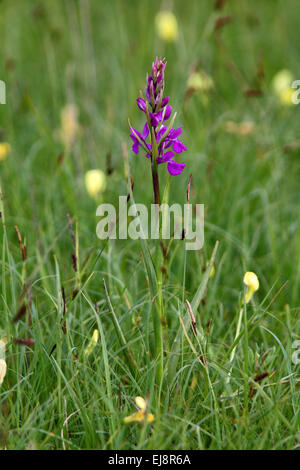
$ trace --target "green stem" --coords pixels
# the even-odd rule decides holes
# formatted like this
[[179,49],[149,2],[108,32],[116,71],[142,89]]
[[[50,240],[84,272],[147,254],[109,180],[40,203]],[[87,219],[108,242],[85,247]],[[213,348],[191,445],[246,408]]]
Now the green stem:
[[[237,346],[238,345],[235,345],[230,355],[230,361],[229,359],[230,364],[230,368],[226,377],[225,382],[227,384],[231,383],[230,382],[233,367],[233,363]],[[234,340],[234,342],[236,341],[240,334],[241,327],[243,314],[243,307],[240,308],[240,310],[237,325],[236,332]]]
[[244,380],[244,397],[245,419],[245,423],[247,427],[248,421],[248,399],[249,393],[248,389],[249,371],[248,344],[248,334],[247,315],[247,311],[246,302],[244,302],[244,328],[245,332],[244,337],[244,358],[245,368],[244,373],[245,371]]
[[160,198],[159,181],[158,173],[157,171],[153,171],[153,165],[152,168],[152,177],[154,193],[154,203],[160,205]]
[[[161,257],[161,250],[159,245],[158,247],[158,253],[156,261],[157,287],[157,298],[155,301],[156,307],[153,312],[153,323],[155,339],[155,358],[157,362],[156,374],[157,384],[159,388],[159,397],[161,389],[163,376],[163,329],[162,325],[163,313],[162,284],[162,277],[161,266],[162,262]],[[160,198],[159,181],[157,160],[158,154],[158,150],[154,128],[151,126],[152,156],[151,166],[154,195],[154,203],[160,205]],[[157,223],[159,223],[159,212],[158,214]],[[159,231],[160,235],[161,240],[161,231]]]

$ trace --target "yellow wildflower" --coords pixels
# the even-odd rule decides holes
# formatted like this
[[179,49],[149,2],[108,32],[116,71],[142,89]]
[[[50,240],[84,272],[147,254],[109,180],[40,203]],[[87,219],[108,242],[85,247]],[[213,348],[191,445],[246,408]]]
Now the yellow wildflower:
[[176,17],[171,11],[160,11],[155,18],[156,29],[159,37],[163,40],[167,42],[173,42],[177,39],[178,35],[178,25]]
[[[129,424],[127,423],[138,422],[142,422],[145,420],[147,411],[147,403],[143,397],[138,396],[135,400],[137,406],[138,406],[139,410],[131,415],[125,418],[124,419],[124,423]],[[147,423],[150,423],[154,421],[154,416],[152,413],[148,413],[147,416]]]
[[92,337],[87,347],[84,352],[86,356],[89,356],[93,350],[96,346],[99,339],[99,332],[96,328],[93,333]]
[[292,100],[292,96],[295,90],[291,87],[293,80],[293,76],[291,72],[287,69],[283,69],[275,74],[272,80],[271,84],[273,91],[279,100],[283,105],[291,105],[293,104]]
[[9,143],[0,143],[0,161],[1,161],[5,160],[7,156],[10,152],[11,151],[11,147]]
[[102,170],[94,169],[95,170],[90,170],[86,172],[85,177],[85,183],[86,189],[90,196],[94,197],[95,196],[100,192],[104,191],[106,187],[106,176],[104,172]]
[[248,289],[245,295],[245,302],[248,303],[251,299],[255,291],[256,292],[259,288],[259,281],[257,275],[253,272],[246,272],[244,276],[243,282]]
[[295,91],[295,90],[291,88],[287,88],[289,89],[284,90],[281,94],[279,98],[281,103],[284,105],[285,105],[289,106],[294,104],[292,100],[293,95]]

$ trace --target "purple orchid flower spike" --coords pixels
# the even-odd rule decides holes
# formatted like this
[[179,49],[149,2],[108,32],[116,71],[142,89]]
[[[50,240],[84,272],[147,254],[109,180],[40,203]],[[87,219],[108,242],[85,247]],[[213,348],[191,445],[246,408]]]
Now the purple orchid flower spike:
[[[172,124],[168,127],[164,123],[170,119],[172,112],[172,108],[169,104],[170,99],[168,96],[164,97],[164,75],[166,67],[165,59],[161,60],[157,58],[152,65],[152,71],[151,75],[147,77],[146,98],[137,98],[137,107],[146,114],[146,123],[141,133],[134,128],[130,126],[130,136],[133,142],[132,150],[135,154],[139,154],[140,146],[146,152],[146,156],[151,159],[151,164],[153,176],[155,199],[159,200],[158,177],[156,167],[161,164],[166,163],[169,174],[174,176],[181,174],[185,167],[185,163],[180,163],[173,159],[175,156],[187,150],[186,146],[178,138],[182,133],[182,126],[177,129],[172,128]],[[147,139],[150,134],[151,143],[147,142]]]

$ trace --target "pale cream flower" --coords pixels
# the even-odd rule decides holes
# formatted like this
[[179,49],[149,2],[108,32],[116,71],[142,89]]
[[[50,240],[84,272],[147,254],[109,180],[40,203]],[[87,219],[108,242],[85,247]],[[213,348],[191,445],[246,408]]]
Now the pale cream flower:
[[255,127],[254,123],[250,121],[248,122],[237,123],[233,121],[226,121],[224,125],[225,130],[227,133],[244,136],[250,135],[254,131]]
[[65,146],[67,150],[70,150],[75,141],[77,136],[78,136],[80,127],[78,121],[78,113],[79,115],[78,107],[74,104],[68,104],[64,106],[61,112],[61,124],[60,137]]
[[[147,403],[143,397],[137,396],[135,400],[137,406],[138,406],[139,410],[131,415],[125,418],[124,419],[124,423],[128,424],[134,422],[142,422],[145,420],[147,411]],[[152,413],[148,413],[147,418],[147,423],[152,423],[154,420],[154,416]]]
[[178,25],[176,17],[171,11],[160,11],[155,18],[155,22],[157,33],[160,38],[167,42],[174,42],[178,37]]
[[243,282],[248,289],[245,295],[245,302],[248,303],[251,299],[255,291],[256,292],[259,288],[259,281],[257,275],[253,272],[246,272],[244,276]]
[[187,87],[196,91],[201,91],[205,93],[209,92],[210,91],[214,88],[214,82],[212,78],[203,70],[199,70],[201,71],[196,71],[191,73],[188,78],[187,83]]
[[193,390],[196,388],[197,384],[197,380],[196,376],[193,376],[190,387],[192,391]]
[[92,337],[87,347],[84,352],[86,356],[89,356],[92,352],[96,346],[98,342],[99,338],[99,332],[96,328],[93,333]]
[[7,365],[5,360],[4,359],[0,359],[0,386],[3,383],[5,375],[6,375],[7,369]]
[[5,160],[7,156],[11,151],[11,147],[9,143],[3,142],[5,143],[0,143],[0,161],[1,161]]
[[290,87],[293,80],[293,76],[291,72],[287,69],[283,69],[275,74],[272,80],[272,87],[274,92],[278,95],[285,90]]
[[2,384],[7,371],[7,365],[5,359],[6,341],[6,340],[1,339],[0,342],[0,385]]
[[96,169],[92,170],[90,170],[86,172],[85,177],[85,183],[86,189],[90,196],[94,197],[95,196],[99,193],[104,191],[106,188],[106,176],[105,174],[102,170]]
[[6,338],[2,338],[1,340],[0,338],[0,359],[5,359],[5,353],[7,341]]

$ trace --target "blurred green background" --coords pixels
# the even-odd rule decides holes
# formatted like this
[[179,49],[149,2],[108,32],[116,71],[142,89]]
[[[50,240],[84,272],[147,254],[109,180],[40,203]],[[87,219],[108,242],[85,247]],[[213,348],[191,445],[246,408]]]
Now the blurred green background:
[[[158,1],[29,1],[1,1],[0,33],[1,47],[0,76],[7,86],[7,105],[0,107],[1,139],[12,144],[12,155],[0,164],[1,182],[13,224],[17,223],[25,229],[29,247],[36,242],[36,233],[33,229],[33,213],[45,243],[50,243],[65,221],[66,210],[79,217],[83,244],[94,243],[94,207],[84,189],[84,173],[91,168],[106,169],[108,154],[114,171],[108,179],[108,189],[103,198],[109,202],[120,194],[127,194],[123,168],[122,143],[126,142],[135,182],[136,200],[150,203],[152,196],[148,166],[142,155],[132,156],[128,134],[128,117],[139,129],[143,118],[136,105],[136,98],[145,86],[145,77],[156,55],[167,58],[166,90],[177,113],[177,125],[184,125],[184,141],[189,148],[183,159],[187,164],[184,174],[173,183],[174,201],[183,202],[189,173],[194,175],[194,201],[206,204],[207,239],[222,236],[236,255],[231,260],[229,271],[232,275],[224,281],[229,289],[236,285],[234,274],[241,264],[241,258],[253,260],[254,267],[269,288],[276,279],[294,278],[294,288],[290,285],[288,302],[296,302],[300,268],[298,260],[300,246],[298,220],[299,151],[284,154],[283,146],[297,139],[299,106],[279,106],[270,89],[271,78],[281,69],[290,69],[296,79],[299,74],[298,1],[227,1],[222,10],[215,10],[213,1],[197,1],[162,3]],[[61,125],[60,112],[68,102],[78,106],[81,134],[71,155],[67,155],[63,170],[58,166],[58,157],[64,149],[53,137]],[[154,19],[159,9],[172,6],[178,22],[179,33],[176,42],[166,43],[157,36]],[[214,89],[204,100],[200,93],[194,93],[186,102],[187,81],[193,67],[198,67],[214,79]],[[252,121],[255,125],[255,133],[244,138],[225,133],[223,125],[227,121]],[[232,21],[215,33],[214,29],[216,18],[232,15]],[[245,90],[260,88],[264,94],[258,98],[245,97]],[[164,179],[165,168],[160,170]]]

